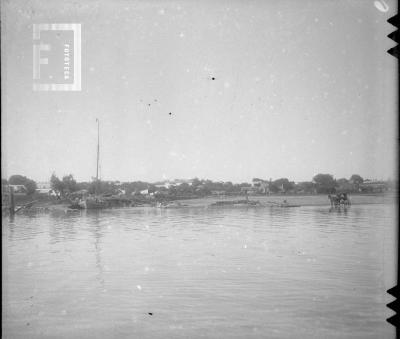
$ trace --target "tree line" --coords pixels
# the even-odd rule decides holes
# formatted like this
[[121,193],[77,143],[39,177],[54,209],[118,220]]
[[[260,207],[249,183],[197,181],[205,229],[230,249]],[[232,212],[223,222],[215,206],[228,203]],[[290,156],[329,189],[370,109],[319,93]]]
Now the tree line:
[[[61,196],[66,196],[74,192],[85,190],[91,193],[105,193],[114,194],[118,191],[126,195],[138,194],[145,189],[149,193],[173,197],[185,196],[187,197],[206,196],[212,194],[237,194],[248,192],[259,194],[329,194],[338,191],[344,191],[349,193],[360,192],[364,180],[359,174],[354,174],[348,179],[345,178],[335,179],[333,175],[320,173],[314,176],[311,181],[307,181],[295,183],[287,178],[281,178],[274,180],[268,179],[253,178],[251,183],[236,183],[194,178],[195,179],[183,181],[178,185],[171,184],[168,188],[160,183],[152,183],[140,181],[127,182],[111,181],[105,181],[77,182],[72,174],[65,175],[60,179],[54,172],[50,179],[51,188]],[[25,185],[28,194],[34,194],[37,188],[37,183],[33,180],[21,175],[13,175],[8,179],[2,179],[2,184],[19,185]]]

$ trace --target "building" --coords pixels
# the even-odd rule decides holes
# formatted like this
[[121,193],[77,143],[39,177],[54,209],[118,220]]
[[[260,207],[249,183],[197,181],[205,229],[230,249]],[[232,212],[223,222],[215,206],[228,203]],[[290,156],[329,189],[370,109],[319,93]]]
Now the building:
[[23,185],[7,185],[10,186],[8,187],[13,189],[14,194],[27,194],[27,190],[25,186]]
[[171,182],[171,184],[174,186],[179,186],[185,183],[186,185],[187,183],[190,187],[193,183],[193,181],[192,180],[180,179],[176,179]]
[[267,181],[260,179],[253,179],[252,185],[257,191],[257,193],[262,194],[270,194],[270,183]]
[[169,182],[165,182],[163,183],[155,184],[155,187],[160,188],[170,189],[169,188],[173,185]]
[[40,189],[51,189],[51,183],[49,182],[37,182],[37,188]]
[[388,186],[386,182],[374,180],[364,180],[364,182],[363,183],[359,185],[359,189],[363,192],[374,193],[379,193],[384,192],[388,190]]

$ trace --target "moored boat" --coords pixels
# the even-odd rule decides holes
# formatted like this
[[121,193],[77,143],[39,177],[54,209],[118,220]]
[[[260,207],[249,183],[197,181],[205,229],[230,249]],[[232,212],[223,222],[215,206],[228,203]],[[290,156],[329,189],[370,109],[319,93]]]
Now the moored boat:
[[100,138],[99,121],[100,120],[96,119],[98,132],[97,149],[97,160],[95,189],[95,193],[94,195],[90,195],[86,197],[79,202],[79,206],[84,209],[103,209],[109,207],[109,205],[105,199],[101,196],[98,194],[99,178],[99,162]]
[[107,208],[108,206],[107,202],[100,196],[96,195],[94,196],[90,196],[83,200],[80,204],[83,208],[88,209],[100,209]]

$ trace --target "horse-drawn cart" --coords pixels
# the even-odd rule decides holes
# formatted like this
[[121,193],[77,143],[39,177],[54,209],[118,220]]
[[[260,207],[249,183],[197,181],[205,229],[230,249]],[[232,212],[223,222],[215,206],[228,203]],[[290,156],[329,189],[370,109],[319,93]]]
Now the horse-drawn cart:
[[347,193],[339,193],[335,194],[329,194],[328,196],[328,200],[329,198],[332,207],[349,206],[351,205],[351,203]]

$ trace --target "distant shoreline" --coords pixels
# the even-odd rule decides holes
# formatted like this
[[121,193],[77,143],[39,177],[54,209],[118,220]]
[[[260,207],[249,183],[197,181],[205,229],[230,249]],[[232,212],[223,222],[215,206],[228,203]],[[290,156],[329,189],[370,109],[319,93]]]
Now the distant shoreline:
[[[293,204],[303,206],[330,206],[330,202],[326,194],[317,194],[315,195],[281,195],[259,196],[249,196],[249,200],[258,201],[263,205],[267,205],[269,201],[272,204],[279,204],[286,200],[289,204]],[[380,194],[359,194],[349,195],[350,200],[352,205],[379,204],[391,204],[396,202],[398,198],[397,193],[387,193],[383,194],[379,193]],[[243,196],[237,195],[239,196],[213,197],[211,196],[202,198],[182,200],[180,201],[190,206],[196,206],[201,202],[206,205],[213,202],[226,200],[227,201],[239,198],[243,199]]]
[[[318,194],[314,195],[281,195],[259,196],[249,196],[249,200],[254,201],[259,201],[260,205],[255,207],[271,207],[279,205],[285,200],[291,205],[299,205],[300,207],[315,206],[321,206],[330,207],[330,202],[326,194]],[[398,197],[397,193],[392,193],[362,194],[358,194],[350,195],[351,205],[389,204],[393,204],[397,202]],[[234,196],[210,196],[187,199],[171,200],[178,201],[184,205],[182,208],[205,208],[218,201],[233,201],[239,199],[243,199],[243,195],[238,195]],[[66,200],[47,200],[36,201],[32,208],[27,211],[32,212],[65,212],[69,210],[70,202]],[[129,208],[136,208],[151,207],[155,205],[155,201],[149,201],[142,204],[130,207],[119,207],[124,209]],[[22,202],[17,198],[16,205],[21,205],[26,202]],[[234,205],[230,207],[236,208]]]

